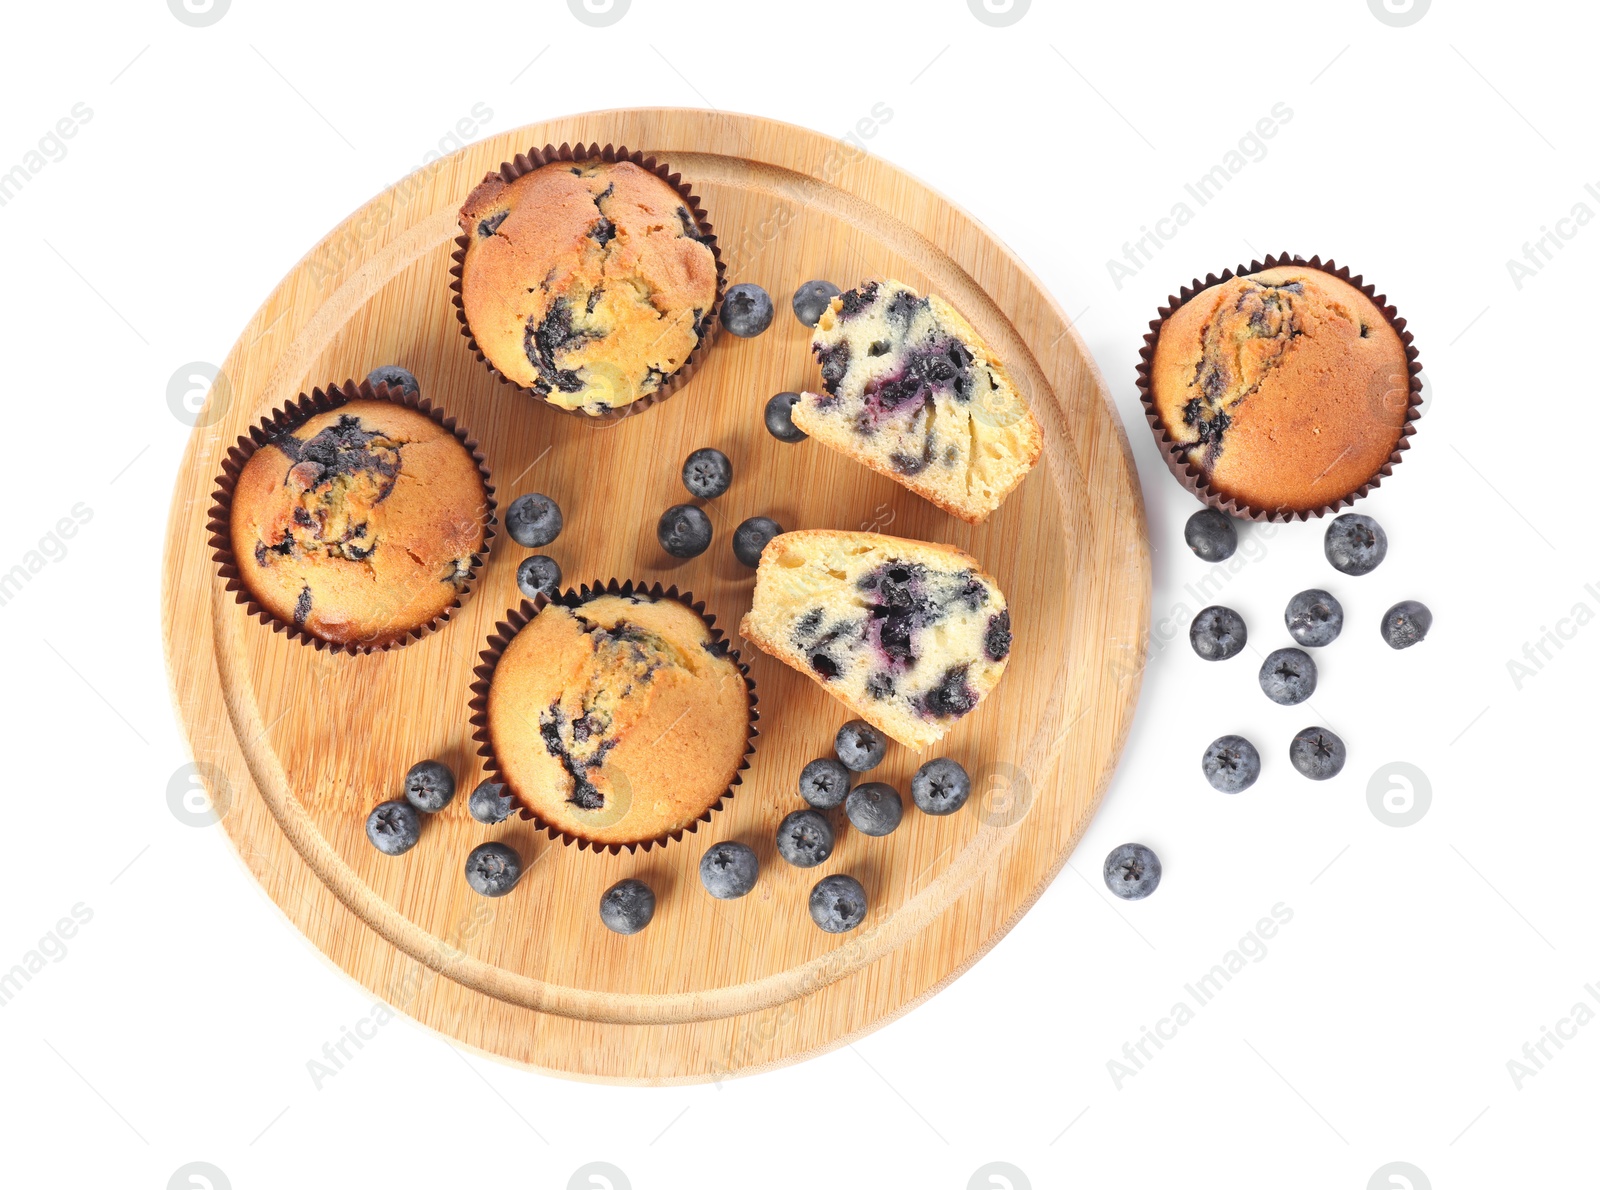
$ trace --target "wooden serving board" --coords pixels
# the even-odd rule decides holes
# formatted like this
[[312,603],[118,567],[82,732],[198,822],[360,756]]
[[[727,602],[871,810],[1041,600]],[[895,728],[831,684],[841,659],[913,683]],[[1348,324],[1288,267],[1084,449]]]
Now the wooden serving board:
[[[700,1081],[786,1063],[846,1042],[907,1010],[965,970],[1014,924],[1063,865],[1106,789],[1135,708],[1148,623],[1150,575],[1142,502],[1127,442],[1098,370],[1060,310],[1027,269],[974,219],[896,168],[820,134],[757,118],[686,109],[600,112],[531,126],[471,146],[405,180],[351,216],[290,273],[243,332],[190,439],[174,494],[165,552],[164,638],[177,708],[225,829],[248,867],[292,921],[344,971],[404,1012],[466,1045],[543,1071],[589,1079],[652,1083]],[[551,549],[570,583],[615,577],[676,584],[704,600],[749,661],[760,699],[761,735],[743,784],[713,821],[663,849],[614,856],[552,842],[525,821],[485,828],[468,817],[465,795],[484,774],[468,734],[468,689],[483,642],[518,599],[513,572],[527,552],[500,534],[473,595],[441,631],[397,650],[367,656],[329,655],[269,630],[226,593],[205,541],[206,512],[223,453],[252,424],[310,387],[362,376],[381,363],[399,363],[483,445],[502,509],[517,494],[541,490],[561,503],[567,528]],[[494,380],[470,354],[450,304],[448,271],[458,203],[477,181],[519,151],[562,141],[614,143],[660,155],[692,182],[718,232],[730,280],[763,284],[779,307],[771,330],[751,341],[720,334],[699,372],[675,397],[640,416],[597,427],[541,406]],[[895,834],[873,840],[841,826],[835,855],[819,869],[795,870],[774,854],[774,827],[800,803],[795,782],[803,763],[826,752],[847,711],[812,683],[736,638],[754,582],[729,549],[734,525],[759,513],[790,527],[864,528],[961,546],[993,572],[1011,602],[1016,647],[1000,687],[933,752],[958,758],[977,779],[968,807],[944,819],[909,811]],[[1002,356],[1045,428],[1045,453],[1033,473],[984,527],[967,526],[872,472],[813,442],[784,446],[764,431],[761,408],[771,394],[818,384],[805,330],[787,309],[795,286],[817,276],[848,286],[878,274],[947,296]],[[462,790],[407,856],[387,859],[366,843],[362,824],[374,803],[398,795],[404,770],[426,756],[449,762]],[[684,456],[701,445],[717,445],[734,461],[734,487],[708,506],[717,537],[702,557],[672,566],[653,535],[659,512],[687,498],[678,476]],[[749,842],[763,862],[758,889],[737,902],[716,902],[700,889],[696,867],[707,845],[722,838]],[[856,875],[871,899],[866,923],[847,936],[824,935],[809,920],[806,895],[822,874]],[[461,871],[470,847],[496,836],[518,847],[530,869],[513,894],[492,902],[470,892]],[[632,938],[607,933],[596,915],[601,891],[625,875],[645,878],[659,894],[655,922]],[[894,745],[875,776],[905,791],[920,758]]]

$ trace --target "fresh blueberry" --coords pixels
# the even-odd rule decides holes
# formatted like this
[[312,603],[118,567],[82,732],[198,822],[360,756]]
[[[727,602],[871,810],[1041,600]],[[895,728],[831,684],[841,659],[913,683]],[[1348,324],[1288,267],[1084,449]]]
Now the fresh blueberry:
[[1206,750],[1202,759],[1202,770],[1209,784],[1220,792],[1234,794],[1250,787],[1258,778],[1261,766],[1259,752],[1249,740],[1237,735],[1225,735],[1213,741]]
[[1303,702],[1314,693],[1317,685],[1317,669],[1315,663],[1308,654],[1297,648],[1284,648],[1273,651],[1263,662],[1258,677],[1261,688],[1268,698],[1279,705],[1290,706]]
[[647,926],[653,918],[656,906],[656,896],[649,886],[637,879],[629,878],[613,884],[602,896],[599,909],[602,922],[615,933],[626,935],[636,934]]
[[397,799],[378,804],[371,812],[366,820],[366,834],[373,846],[385,855],[398,856],[414,847],[420,838],[421,819],[418,811],[408,801]]
[[722,451],[710,447],[696,449],[687,457],[681,474],[685,488],[695,497],[705,499],[715,498],[726,492],[731,485],[733,474],[732,463]]
[[761,286],[751,283],[742,283],[729,289],[724,299],[721,311],[721,323],[732,334],[741,338],[751,338],[759,335],[769,328],[773,318],[774,310],[770,296]]
[[1160,882],[1162,871],[1160,860],[1151,849],[1141,844],[1129,843],[1113,849],[1106,858],[1103,874],[1106,885],[1117,897],[1127,900],[1140,900],[1154,892]]
[[505,511],[505,526],[508,534],[517,544],[529,548],[539,548],[549,545],[559,536],[563,527],[563,514],[554,500],[542,494],[532,493],[516,498]]
[[953,759],[941,757],[929,761],[922,765],[912,777],[910,788],[913,800],[919,809],[928,814],[939,816],[950,814],[960,809],[967,802],[971,789],[971,780],[965,769]]
[[1308,647],[1321,647],[1332,643],[1341,633],[1343,621],[1343,609],[1338,600],[1326,590],[1309,589],[1296,594],[1288,603],[1285,614],[1285,622],[1291,636],[1298,644]]
[[864,835],[879,837],[893,833],[903,818],[903,802],[897,791],[890,785],[880,782],[867,782],[853,788],[847,796],[845,805],[847,817],[853,826]]
[[1248,634],[1243,618],[1231,608],[1214,605],[1203,609],[1195,616],[1190,629],[1190,638],[1193,649],[1201,658],[1211,661],[1226,660],[1238,654],[1245,646]]
[[704,511],[694,505],[680,504],[670,508],[661,515],[657,527],[658,540],[665,551],[676,558],[687,559],[698,556],[709,547],[712,537],[712,524]]
[[505,821],[515,812],[516,803],[505,785],[486,778],[473,791],[469,798],[468,808],[470,816],[475,820],[486,825],[496,825]]
[[415,396],[420,395],[420,387],[414,375],[406,369],[397,365],[384,365],[373,369],[366,377],[367,384],[375,390],[381,384],[387,384],[391,395],[400,394]]
[[1419,601],[1405,600],[1390,607],[1384,616],[1381,625],[1381,633],[1386,643],[1396,650],[1405,649],[1423,640],[1431,628],[1432,616],[1430,609]]
[[845,723],[838,731],[835,740],[835,753],[845,767],[855,772],[866,772],[878,765],[884,759],[887,748],[887,739],[879,730],[860,718]]
[[715,844],[707,850],[699,865],[700,878],[707,892],[716,899],[735,899],[750,893],[758,879],[759,865],[756,853],[748,846],[739,842],[725,841]]
[[456,787],[454,775],[448,767],[435,760],[425,760],[413,765],[406,774],[404,781],[404,793],[407,800],[418,809],[428,813],[438,813],[453,799]]
[[526,558],[520,563],[516,572],[517,587],[527,598],[532,599],[540,593],[553,600],[559,591],[562,575],[559,564],[548,555],[536,554]]
[[486,897],[499,897],[511,892],[520,878],[523,868],[521,857],[513,848],[501,842],[486,842],[472,849],[466,860],[465,873],[467,882],[474,891]]
[[850,788],[852,777],[850,770],[838,760],[831,758],[820,758],[810,762],[803,768],[799,780],[799,792],[807,803],[816,809],[832,809],[842,804]]
[[803,868],[813,867],[823,862],[831,855],[834,844],[834,833],[831,825],[822,814],[814,810],[799,810],[786,815],[776,831],[776,846],[780,856],[792,865]]
[[814,328],[834,297],[840,294],[840,288],[826,280],[811,280],[797,288],[792,298],[792,307],[796,318],[805,326]]
[[1325,555],[1334,568],[1344,574],[1358,576],[1370,573],[1384,560],[1387,550],[1386,534],[1379,523],[1370,517],[1360,514],[1344,514],[1337,517],[1326,530],[1324,544]]
[[867,904],[865,890],[858,880],[848,875],[836,874],[825,877],[814,886],[809,896],[809,912],[816,925],[826,932],[837,934],[847,932],[857,927],[866,916]]
[[1290,752],[1291,763],[1298,772],[1313,780],[1325,780],[1338,774],[1343,768],[1346,758],[1346,747],[1341,738],[1324,728],[1308,727],[1295,735],[1291,741]]
[[769,433],[780,442],[795,443],[805,440],[809,436],[797,427],[792,420],[792,409],[801,399],[799,392],[781,392],[770,398],[765,407],[764,414],[765,425]]
[[1216,562],[1225,560],[1233,555],[1237,546],[1237,532],[1232,519],[1215,509],[1207,507],[1195,512],[1186,523],[1184,533],[1186,543],[1198,557],[1207,562]]
[[758,516],[746,519],[735,530],[732,543],[734,555],[745,566],[753,568],[758,565],[763,551],[769,542],[784,531],[781,525],[767,517]]

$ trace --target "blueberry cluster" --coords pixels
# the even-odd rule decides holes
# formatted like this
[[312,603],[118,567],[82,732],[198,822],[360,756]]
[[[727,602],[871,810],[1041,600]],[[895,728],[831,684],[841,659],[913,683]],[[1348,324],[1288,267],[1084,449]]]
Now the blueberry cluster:
[[[555,541],[565,525],[561,507],[550,497],[541,493],[530,493],[517,497],[506,510],[505,523],[508,535],[519,545],[532,549],[541,549]],[[543,553],[536,553],[522,560],[516,571],[517,586],[523,595],[531,601],[541,594],[553,600],[559,592],[562,580],[562,571],[555,559]]]
[[[403,779],[403,797],[379,803],[369,814],[365,828],[368,839],[381,854],[399,856],[414,847],[420,839],[423,815],[434,815],[444,810],[456,795],[456,776],[440,761],[431,759],[413,764]],[[468,885],[481,895],[497,898],[513,890],[523,871],[522,857],[511,847],[501,842],[486,842],[470,851],[464,868]],[[476,820],[487,825],[499,824],[511,816],[516,806],[503,785],[487,779],[475,788],[469,799],[469,813]]]

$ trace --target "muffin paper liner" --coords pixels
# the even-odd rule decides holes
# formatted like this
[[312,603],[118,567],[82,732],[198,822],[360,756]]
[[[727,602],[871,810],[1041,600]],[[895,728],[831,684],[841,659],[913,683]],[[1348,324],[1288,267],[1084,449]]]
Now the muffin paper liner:
[[[685,833],[693,833],[733,796],[754,751],[759,716],[756,686],[737,649],[731,646],[702,601],[697,603],[689,592],[680,593],[676,585],[664,589],[659,582],[649,586],[614,578],[604,583],[596,582],[565,590],[552,599],[541,593],[509,610],[488,638],[474,672],[478,680],[472,684],[470,702],[472,734],[490,778],[503,784],[521,806],[521,817],[534,823],[552,839],[583,849],[612,853],[646,851],[681,839]],[[627,842],[599,842],[573,835],[545,821],[501,775],[490,737],[488,714],[489,692],[499,659],[514,636],[546,606],[552,603],[574,609],[603,595],[627,596],[640,595],[656,600],[671,599],[690,609],[704,621],[714,645],[733,661],[745,683],[749,708],[745,749],[729,787],[696,818],[683,827],[650,838]]]
[[[1207,505],[1233,517],[1255,521],[1288,522],[1322,516],[1348,506],[1380,485],[1403,459],[1403,452],[1409,449],[1421,403],[1421,366],[1411,333],[1393,306],[1359,275],[1352,275],[1348,267],[1335,266],[1334,261],[1279,254],[1191,282],[1175,297],[1170,295],[1145,336],[1137,371],[1137,385],[1145,415],[1167,467],[1183,486]],[[1185,447],[1172,439],[1162,421],[1152,393],[1151,374],[1154,354],[1162,327],[1170,315],[1202,291],[1235,278],[1287,265],[1319,269],[1353,286],[1370,299],[1396,331],[1404,347],[1409,381],[1405,416],[1396,445],[1387,460],[1369,479],[1334,501],[1312,509],[1296,510],[1258,507],[1216,490],[1202,471],[1183,457]]]
[[[496,503],[489,470],[476,441],[439,407],[420,395],[407,394],[380,383],[375,389],[366,381],[347,380],[341,385],[333,384],[304,393],[255,425],[229,449],[216,479],[207,521],[208,541],[219,574],[238,603],[245,605],[249,614],[303,644],[334,653],[367,654],[397,648],[437,631],[470,596],[496,533]],[[233,546],[231,522],[232,501],[240,474],[256,451],[282,433],[292,431],[318,415],[362,399],[389,401],[423,414],[454,435],[475,461],[484,489],[484,540],[472,556],[468,577],[456,600],[433,620],[381,645],[344,644],[331,642],[278,617],[257,602],[242,579]]]
[[489,361],[477,343],[465,315],[462,290],[464,262],[471,235],[457,235],[452,259],[450,290],[460,329],[474,355],[498,380],[557,411],[594,423],[612,423],[642,412],[672,396],[694,375],[720,329],[720,308],[725,294],[725,270],[715,232],[699,199],[687,183],[664,162],[623,146],[573,145],[563,142],[560,147],[532,148],[484,176],[485,183],[498,178],[509,183],[542,166],[557,162],[580,162],[597,158],[608,163],[631,162],[663,179],[680,195],[714,257],[717,284],[712,305],[704,317],[705,332],[682,366],[667,379],[658,391],[600,416],[552,404],[547,397],[507,377]]

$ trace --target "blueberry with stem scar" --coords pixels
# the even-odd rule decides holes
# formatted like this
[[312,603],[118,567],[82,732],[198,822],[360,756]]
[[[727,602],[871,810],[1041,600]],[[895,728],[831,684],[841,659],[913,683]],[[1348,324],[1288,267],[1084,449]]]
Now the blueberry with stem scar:
[[447,766],[436,760],[423,760],[412,766],[406,774],[404,781],[404,794],[407,801],[418,809],[428,813],[436,813],[444,809],[454,796],[456,787],[454,775]]
[[770,296],[761,286],[751,283],[743,283],[730,288],[725,296],[721,311],[721,323],[731,334],[741,338],[751,338],[759,335],[769,328],[773,318],[774,309]]
[[698,556],[708,548],[712,539],[712,524],[704,511],[694,505],[680,504],[670,508],[661,515],[657,527],[658,542],[668,554],[679,559],[688,559]]
[[562,530],[564,521],[561,510],[554,500],[540,493],[532,493],[517,497],[508,507],[505,516],[505,525],[508,535],[518,544],[527,548],[542,548],[555,540]]
[[1220,792],[1231,794],[1240,792],[1254,784],[1260,774],[1261,764],[1259,752],[1249,740],[1237,735],[1224,735],[1213,741],[1203,753],[1202,770],[1209,784]]
[[960,809],[967,801],[971,791],[971,777],[959,763],[949,758],[940,757],[929,761],[922,765],[912,777],[911,790],[913,801],[924,813],[937,816],[948,815]]
[[1397,650],[1405,649],[1422,641],[1430,630],[1433,618],[1430,609],[1419,601],[1405,600],[1394,605],[1387,610],[1380,626],[1382,636],[1385,642]]
[[531,600],[539,593],[553,600],[559,591],[562,575],[559,564],[548,555],[536,554],[526,558],[519,564],[516,574],[517,585],[522,594]]
[[803,799],[811,806],[818,809],[832,809],[842,804],[851,786],[852,774],[844,764],[834,758],[820,758],[810,762],[803,768],[799,780],[799,791]]
[[1190,629],[1191,645],[1198,656],[1209,661],[1227,660],[1242,651],[1249,637],[1243,618],[1231,608],[1213,605],[1203,609],[1196,615]]
[[1341,738],[1324,728],[1307,727],[1293,737],[1290,747],[1290,760],[1296,771],[1313,780],[1326,780],[1338,774],[1343,768],[1346,758],[1346,748]]
[[724,453],[714,448],[706,447],[695,450],[686,458],[681,477],[685,487],[695,498],[712,499],[725,493],[731,485],[733,475],[732,464]]
[[401,855],[415,846],[420,837],[421,818],[415,807],[405,800],[396,799],[379,804],[371,811],[366,822],[366,834],[373,846],[383,854],[391,856]]
[[748,894],[755,886],[759,872],[759,863],[755,851],[743,843],[725,841],[714,844],[703,856],[699,866],[699,873],[703,886],[712,897],[722,900],[735,899]]
[[1293,596],[1285,610],[1285,623],[1291,636],[1299,645],[1307,647],[1323,647],[1333,642],[1342,631],[1343,609],[1338,600],[1327,591],[1319,589],[1308,589]]
[[1159,884],[1163,870],[1159,859],[1151,849],[1141,844],[1131,843],[1114,848],[1108,855],[1103,868],[1103,877],[1108,888],[1118,897],[1125,900],[1138,900],[1149,896]]
[[465,876],[468,884],[475,892],[487,897],[499,897],[510,893],[522,875],[523,867],[520,855],[508,845],[498,842],[487,842],[476,847],[469,853],[465,866]]
[[1282,648],[1270,653],[1261,666],[1258,676],[1260,687],[1272,702],[1285,706],[1296,705],[1308,699],[1315,691],[1317,684],[1317,668],[1311,657],[1299,648]]
[[887,740],[883,733],[864,720],[856,719],[846,722],[838,731],[835,738],[835,751],[841,763],[847,768],[855,772],[867,772],[883,761],[887,750]]
[[797,288],[792,297],[792,309],[797,320],[807,327],[815,328],[824,312],[831,303],[832,299],[840,294],[840,288],[825,279],[807,281]]
[[794,866],[804,868],[813,867],[825,861],[832,853],[834,842],[832,826],[824,816],[815,810],[800,810],[787,815],[780,824],[776,833],[776,847],[781,857]]
[[828,933],[845,933],[859,926],[866,914],[867,902],[864,888],[855,878],[841,873],[824,877],[811,891],[808,903],[810,915],[817,926]]
[[735,530],[732,541],[733,552],[738,560],[747,567],[755,568],[759,563],[762,552],[773,538],[783,533],[783,527],[770,518],[758,516],[744,520]]
[[1324,543],[1325,556],[1334,568],[1344,574],[1358,576],[1370,573],[1384,560],[1387,550],[1387,537],[1380,524],[1372,518],[1361,514],[1344,514],[1335,518],[1326,531]]

